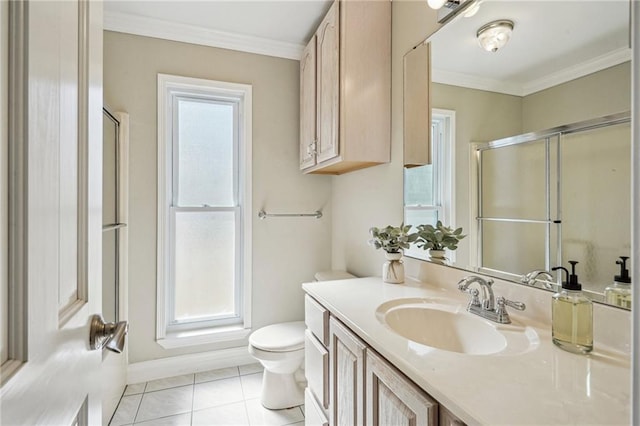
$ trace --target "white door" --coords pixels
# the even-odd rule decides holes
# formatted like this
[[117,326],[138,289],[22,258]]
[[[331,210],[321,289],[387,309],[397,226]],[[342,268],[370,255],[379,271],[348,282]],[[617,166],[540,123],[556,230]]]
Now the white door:
[[10,271],[9,357],[15,359],[4,364],[19,365],[10,378],[3,372],[0,424],[5,425],[56,425],[101,424],[99,373],[102,352],[89,349],[89,325],[92,314],[101,312],[101,258],[102,4],[98,1],[79,0],[39,1],[9,1],[10,133],[9,137],[11,178],[9,183],[10,229],[9,247]]

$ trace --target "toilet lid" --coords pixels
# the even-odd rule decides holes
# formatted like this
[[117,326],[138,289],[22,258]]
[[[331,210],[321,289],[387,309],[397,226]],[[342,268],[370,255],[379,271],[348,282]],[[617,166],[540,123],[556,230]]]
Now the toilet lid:
[[304,348],[304,337],[305,323],[302,321],[297,321],[270,325],[259,329],[251,334],[249,338],[249,343],[254,347],[265,351],[278,352],[292,351]]

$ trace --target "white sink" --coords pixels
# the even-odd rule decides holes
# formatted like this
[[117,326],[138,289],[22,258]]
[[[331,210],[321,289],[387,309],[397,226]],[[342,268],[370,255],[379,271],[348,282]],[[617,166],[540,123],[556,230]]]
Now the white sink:
[[449,303],[444,299],[419,299],[399,299],[382,304],[376,311],[377,318],[394,332],[414,343],[446,351],[472,355],[506,354],[523,353],[536,346],[539,342],[538,337],[533,329],[516,324],[498,324],[469,313],[462,306]]

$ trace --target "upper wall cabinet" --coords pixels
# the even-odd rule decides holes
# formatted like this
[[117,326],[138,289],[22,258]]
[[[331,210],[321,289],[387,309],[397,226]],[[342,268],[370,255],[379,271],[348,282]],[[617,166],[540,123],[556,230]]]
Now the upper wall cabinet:
[[303,53],[300,65],[301,102],[300,118],[300,168],[306,173],[339,174],[383,163],[390,162],[391,54],[391,3],[387,0],[370,1],[340,0],[333,4]]
[[430,67],[430,47],[429,43],[423,43],[406,54],[404,58],[404,97],[403,101],[404,111],[404,164],[407,168],[432,164],[430,139],[431,129],[430,86],[431,82]]

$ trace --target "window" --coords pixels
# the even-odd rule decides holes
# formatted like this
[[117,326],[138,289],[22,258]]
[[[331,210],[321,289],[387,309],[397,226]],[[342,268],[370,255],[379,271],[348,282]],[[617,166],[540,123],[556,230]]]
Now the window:
[[[404,223],[412,225],[414,232],[416,226],[422,224],[428,224],[435,225],[439,219],[447,226],[453,226],[455,218],[454,211],[453,171],[454,167],[454,149],[455,111],[433,109],[431,133],[432,164],[404,169]],[[428,259],[428,252],[413,246],[404,253],[415,258]],[[450,252],[447,256],[451,261],[455,261],[455,252]]]
[[159,74],[158,79],[158,133],[159,137],[158,164],[158,302],[157,337],[160,344],[166,347],[182,346],[244,337],[250,330],[251,234],[250,221],[251,145],[251,86]]

